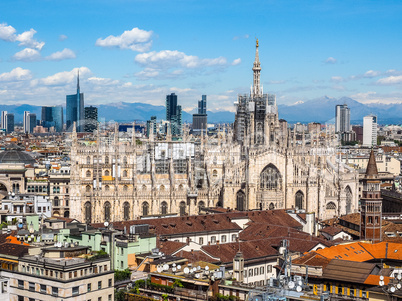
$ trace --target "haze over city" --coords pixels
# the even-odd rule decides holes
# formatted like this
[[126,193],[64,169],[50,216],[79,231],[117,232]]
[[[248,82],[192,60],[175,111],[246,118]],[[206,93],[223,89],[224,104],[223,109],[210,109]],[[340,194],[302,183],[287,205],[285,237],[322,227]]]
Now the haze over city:
[[141,102],[156,105],[164,104],[166,94],[176,92],[185,112],[194,109],[201,94],[208,94],[209,110],[234,110],[233,104],[238,94],[248,93],[250,89],[255,38],[260,39],[261,77],[264,92],[276,93],[278,105],[299,103],[326,95],[338,98],[346,96],[363,103],[401,103],[402,69],[400,55],[402,49],[401,28],[402,4],[398,1],[324,1],[314,2],[286,1],[59,1],[2,1],[0,7],[0,101],[3,104],[65,105],[65,95],[74,93],[78,68],[81,76],[81,89],[86,93],[86,104],[96,104],[127,102]]

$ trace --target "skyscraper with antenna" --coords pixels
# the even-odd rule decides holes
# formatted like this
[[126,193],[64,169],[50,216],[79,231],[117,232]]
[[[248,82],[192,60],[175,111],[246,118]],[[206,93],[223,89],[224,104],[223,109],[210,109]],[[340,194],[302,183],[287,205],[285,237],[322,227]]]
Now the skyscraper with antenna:
[[72,131],[71,126],[72,127],[74,122],[76,122],[77,128],[77,132],[83,132],[84,130],[85,117],[84,112],[84,94],[80,92],[79,71],[78,69],[77,78],[77,93],[72,95],[66,95],[66,125],[67,131]]

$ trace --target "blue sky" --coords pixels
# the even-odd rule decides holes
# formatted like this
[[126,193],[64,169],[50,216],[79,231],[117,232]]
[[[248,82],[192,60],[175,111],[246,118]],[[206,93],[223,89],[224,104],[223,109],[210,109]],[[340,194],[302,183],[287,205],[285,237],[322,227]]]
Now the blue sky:
[[90,1],[60,0],[54,1],[0,1],[0,104],[26,103],[39,105],[54,104],[65,104],[65,95],[74,93],[78,67],[81,75],[81,88],[87,104],[130,102],[143,102],[160,105],[164,103],[165,95],[174,92],[186,111],[195,107],[202,94],[208,94],[208,108],[214,110],[234,110],[233,103],[239,93],[248,93],[252,82],[252,65],[254,58],[256,36],[260,42],[261,78],[265,92],[277,94],[277,104],[291,104],[323,96],[337,97],[348,96],[364,103],[378,102],[389,103],[402,101],[402,1],[233,1],[193,1],[189,0],[175,1],[140,0]]

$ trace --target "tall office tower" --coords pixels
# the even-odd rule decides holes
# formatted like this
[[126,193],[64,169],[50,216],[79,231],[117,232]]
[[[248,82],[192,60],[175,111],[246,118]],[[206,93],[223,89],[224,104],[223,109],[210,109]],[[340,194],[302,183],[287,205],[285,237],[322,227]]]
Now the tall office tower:
[[36,114],[32,113],[31,113],[28,111],[24,111],[23,122],[23,129],[24,133],[33,133],[33,130],[36,126]]
[[198,102],[198,114],[193,114],[193,122],[192,126],[195,133],[208,130],[207,129],[207,110],[206,106],[207,102],[207,97],[206,95],[202,95],[202,99]]
[[336,105],[335,116],[335,132],[338,133],[342,133],[351,131],[350,126],[350,108],[347,107],[347,103],[343,105]]
[[199,101],[198,102],[198,114],[207,114],[207,107],[206,109],[207,103],[207,97],[206,95],[202,95],[202,99]]
[[80,92],[79,74],[78,72],[77,81],[77,93],[72,95],[66,95],[66,122],[67,130],[69,131],[73,130],[71,128],[75,121],[77,126],[76,131],[79,132],[83,132],[84,128],[83,126],[85,121],[84,104],[84,94]]
[[148,138],[149,137],[152,130],[153,135],[156,135],[157,133],[157,117],[152,115],[150,120],[147,120],[146,129],[146,133]]
[[363,146],[368,146],[368,147],[372,146],[377,145],[377,116],[373,115],[368,115],[363,118]]
[[6,119],[7,111],[2,111],[1,116],[1,127],[2,129],[6,129]]
[[5,115],[5,127],[6,133],[10,133],[14,131],[14,114],[8,113],[6,114]]
[[182,109],[180,105],[177,105],[177,95],[174,94],[176,93],[170,93],[172,94],[166,96],[166,120],[170,122],[172,136],[180,136],[182,132]]
[[360,239],[367,240],[371,240],[374,242],[378,242],[382,240],[382,202],[380,186],[381,182],[378,177],[378,172],[375,158],[373,150],[371,150],[369,161],[367,167],[365,176],[363,180],[363,184],[362,197],[360,201],[361,205],[361,230]]
[[97,129],[98,115],[98,110],[96,107],[90,106],[89,107],[85,107],[85,120],[84,131],[87,132],[92,132]]
[[52,126],[54,129],[54,131],[58,132],[62,132],[63,128],[63,110],[62,106],[43,106],[42,109],[41,122],[43,127],[50,129]]

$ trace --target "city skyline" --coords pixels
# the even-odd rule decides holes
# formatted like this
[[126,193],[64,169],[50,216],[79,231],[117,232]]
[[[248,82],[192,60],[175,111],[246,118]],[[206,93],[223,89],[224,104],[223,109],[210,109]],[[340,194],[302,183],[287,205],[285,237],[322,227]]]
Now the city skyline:
[[[3,13],[0,23],[0,103],[5,104],[23,103],[44,105],[65,104],[65,96],[74,92],[76,75],[79,67],[82,88],[86,95],[86,102],[92,105],[123,102],[141,102],[162,106],[168,93],[177,93],[185,112],[195,108],[200,95],[208,95],[210,110],[233,110],[237,95],[250,92],[255,37],[260,40],[261,82],[265,93],[276,93],[278,104],[291,104],[327,95],[333,97],[349,96],[363,103],[378,102],[386,103],[401,102],[402,67],[399,53],[402,47],[399,28],[402,5],[397,2],[378,3],[374,2],[320,2],[313,5],[291,1],[262,3],[256,2],[235,3],[223,1],[218,3],[172,2],[168,4],[158,1],[123,1],[111,4],[106,2],[60,2],[54,3],[35,1],[22,4],[1,3],[0,8]],[[172,16],[166,25],[165,15]],[[68,26],[65,21],[64,15],[69,15]],[[46,18],[38,17],[46,13]],[[113,22],[118,17],[119,23]]]

